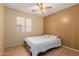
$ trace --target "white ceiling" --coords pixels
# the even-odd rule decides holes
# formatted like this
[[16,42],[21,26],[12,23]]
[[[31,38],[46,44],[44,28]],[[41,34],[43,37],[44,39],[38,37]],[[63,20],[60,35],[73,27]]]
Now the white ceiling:
[[42,14],[40,14],[36,12],[32,12],[33,8],[35,11],[36,7],[35,8],[36,4],[34,3],[5,3],[4,5],[7,7],[11,8],[22,11],[33,14],[40,16],[44,16],[42,17],[47,16],[49,15],[57,12],[70,7],[76,4],[74,3],[44,3],[44,6],[47,7],[48,6],[52,6],[52,8],[51,9],[47,9],[45,10],[46,12]]

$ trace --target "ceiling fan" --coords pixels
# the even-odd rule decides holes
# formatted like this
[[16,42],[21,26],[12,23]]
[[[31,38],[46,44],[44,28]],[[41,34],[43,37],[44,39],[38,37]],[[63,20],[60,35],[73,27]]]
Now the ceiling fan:
[[45,7],[45,4],[41,3],[36,3],[36,9],[34,10],[33,8],[32,12],[44,13],[46,12],[46,9],[51,9],[52,7],[53,6],[49,6]]

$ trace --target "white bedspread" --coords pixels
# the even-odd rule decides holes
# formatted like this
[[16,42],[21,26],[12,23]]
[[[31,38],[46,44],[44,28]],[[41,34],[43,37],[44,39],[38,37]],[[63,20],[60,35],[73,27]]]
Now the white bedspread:
[[36,56],[39,52],[43,52],[51,48],[57,47],[61,46],[61,39],[59,38],[56,37],[58,36],[54,36],[48,35],[50,36],[44,35],[42,36],[30,37],[29,37],[23,40],[31,47],[32,56]]

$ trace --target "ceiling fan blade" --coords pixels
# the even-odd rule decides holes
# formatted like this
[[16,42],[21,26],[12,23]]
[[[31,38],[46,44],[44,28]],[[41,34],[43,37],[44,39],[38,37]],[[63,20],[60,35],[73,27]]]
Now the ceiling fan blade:
[[37,10],[32,10],[32,12],[37,12]]
[[51,6],[47,6],[49,7],[45,7],[45,9],[51,9],[53,7]]

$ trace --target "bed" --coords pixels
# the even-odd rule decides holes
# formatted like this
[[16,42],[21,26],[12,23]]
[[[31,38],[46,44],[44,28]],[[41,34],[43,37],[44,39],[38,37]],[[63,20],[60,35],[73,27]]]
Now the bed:
[[38,54],[38,53],[47,51],[48,50],[52,48],[59,47],[61,46],[61,38],[57,36],[47,35],[41,35],[43,36],[38,36],[28,37],[24,39],[24,41],[29,48],[29,50],[32,54],[32,56],[37,56]]

